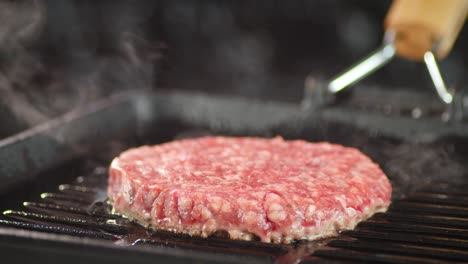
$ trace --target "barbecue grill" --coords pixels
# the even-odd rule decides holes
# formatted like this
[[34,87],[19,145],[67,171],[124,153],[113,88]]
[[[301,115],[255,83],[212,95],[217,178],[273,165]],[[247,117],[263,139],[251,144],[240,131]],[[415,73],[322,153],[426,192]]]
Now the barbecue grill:
[[[117,93],[77,108],[0,141],[0,255],[3,262],[82,263],[86,261],[105,263],[319,263],[451,263],[468,262],[468,151],[468,122],[462,118],[448,118],[450,110],[434,95],[430,78],[416,66],[400,61],[362,83],[338,95],[334,104],[301,106],[303,80],[313,65],[318,65],[311,75],[322,76],[321,69],[339,70],[357,58],[339,51],[342,47],[324,47],[314,38],[307,38],[309,30],[320,31],[320,23],[329,24],[331,19],[307,7],[306,1],[289,2],[259,1],[255,7],[240,0],[240,5],[226,1],[218,6],[206,0],[199,6],[188,1],[154,1],[156,6],[166,7],[167,14],[161,11],[159,24],[165,24],[174,31],[165,32],[171,48],[168,61],[175,62],[161,72],[157,90],[135,90]],[[328,141],[358,148],[378,163],[389,177],[393,187],[392,204],[387,213],[380,213],[361,223],[353,231],[343,231],[336,237],[313,241],[297,241],[289,245],[230,240],[221,231],[206,239],[145,229],[123,217],[114,215],[106,199],[107,170],[111,160],[122,151],[132,147],[206,135],[251,136],[271,137],[280,135],[287,139],[303,139],[311,141]],[[243,63],[221,67],[214,62],[198,67],[190,67],[194,62],[205,61],[210,48],[219,47],[203,32],[189,32],[195,40],[188,41],[180,28],[196,21],[205,30],[219,34],[224,44],[244,35],[234,29],[232,38],[216,25],[201,21],[201,17],[213,18],[214,10],[225,14],[227,5],[236,17],[242,12],[241,23],[252,22],[273,27],[280,39],[276,44],[278,56],[273,63],[258,38],[249,39],[263,57],[255,59],[276,65],[271,74],[272,84],[263,82],[264,73],[253,70],[242,71]],[[337,1],[318,1],[318,7],[340,14]],[[317,16],[321,21],[315,29],[304,25],[306,18]],[[298,57],[307,62],[299,68],[287,67]],[[0,136],[17,130],[11,121],[12,127],[0,128]],[[321,33],[324,42],[333,42],[332,32]],[[244,89],[244,85],[269,87],[264,91]],[[409,69],[422,78],[400,74]],[[249,78],[237,81],[231,79],[244,74]],[[460,105],[466,104],[464,94],[460,91]],[[375,6],[366,2],[366,9],[377,11]],[[291,23],[277,18],[295,17]],[[456,113],[466,117],[462,106]],[[304,50],[317,50],[315,54],[305,54]],[[455,47],[456,54],[460,55],[460,45]],[[221,73],[211,76],[213,68]],[[249,16],[249,10],[255,10],[253,18]],[[342,28],[336,33],[346,36]],[[402,88],[402,84],[419,87]],[[233,55],[245,55],[242,50]],[[161,26],[157,31],[169,30]],[[442,64],[443,69],[454,69]],[[226,51],[234,48],[228,45]],[[228,53],[222,59],[230,58]]]

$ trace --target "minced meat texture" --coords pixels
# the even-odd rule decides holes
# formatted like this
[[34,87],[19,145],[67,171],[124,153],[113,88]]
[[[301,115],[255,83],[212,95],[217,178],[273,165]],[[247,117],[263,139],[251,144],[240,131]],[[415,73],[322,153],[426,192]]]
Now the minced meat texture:
[[255,235],[265,242],[288,243],[297,239],[315,239],[335,235],[339,230],[352,229],[358,222],[366,219],[375,213],[385,211],[390,203],[391,185],[379,166],[357,149],[326,143],[312,143],[301,140],[286,141],[279,137],[270,139],[242,137],[204,137],[176,141],[154,146],[145,146],[128,150],[113,160],[110,169],[108,195],[115,212],[126,216],[142,225],[155,229],[206,237],[217,231],[227,231],[232,239],[251,240]]

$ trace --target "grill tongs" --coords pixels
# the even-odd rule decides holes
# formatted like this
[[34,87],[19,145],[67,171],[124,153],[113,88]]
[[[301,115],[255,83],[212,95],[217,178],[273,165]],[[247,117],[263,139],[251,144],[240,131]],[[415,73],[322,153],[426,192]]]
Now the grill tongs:
[[394,0],[385,20],[385,27],[386,31],[382,46],[367,57],[326,83],[320,82],[311,76],[307,77],[305,84],[304,106],[321,105],[333,102],[337,94],[349,86],[361,80],[386,64],[396,55],[411,60],[424,61],[440,99],[447,107],[452,118],[463,119],[463,97],[461,91],[457,91],[447,88],[438,66],[437,59],[443,59],[448,55],[462,27],[468,13],[468,0],[449,0],[445,1],[435,0]]

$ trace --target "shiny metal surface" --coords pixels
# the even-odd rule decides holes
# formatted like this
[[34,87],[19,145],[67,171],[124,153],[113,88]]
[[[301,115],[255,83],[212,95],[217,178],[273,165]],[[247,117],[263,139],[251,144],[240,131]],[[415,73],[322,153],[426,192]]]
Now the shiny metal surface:
[[393,43],[386,43],[380,48],[369,56],[348,69],[343,73],[334,78],[328,85],[328,91],[334,94],[339,92],[349,86],[359,81],[368,76],[389,62],[396,54],[396,50]]
[[436,60],[434,55],[432,51],[427,51],[424,55],[424,61],[428,70],[435,87],[439,97],[444,103],[448,104],[452,103],[453,99],[453,96],[451,92],[449,92],[444,81],[440,71]]

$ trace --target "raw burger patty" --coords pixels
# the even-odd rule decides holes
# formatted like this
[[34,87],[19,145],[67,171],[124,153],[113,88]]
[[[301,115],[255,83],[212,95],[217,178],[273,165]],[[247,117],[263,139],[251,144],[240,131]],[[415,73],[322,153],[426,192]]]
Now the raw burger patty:
[[296,239],[314,239],[335,235],[339,230],[352,229],[359,222],[378,212],[385,211],[390,203],[391,185],[381,169],[365,155],[356,149],[327,143],[310,143],[302,140],[286,141],[279,137],[273,139],[222,137],[206,137],[176,141],[154,146],[145,146],[128,150],[113,160],[110,169],[108,194],[116,213],[124,215],[146,227],[206,237],[217,231],[227,231],[232,239],[251,240],[255,235],[265,242],[288,243]]

